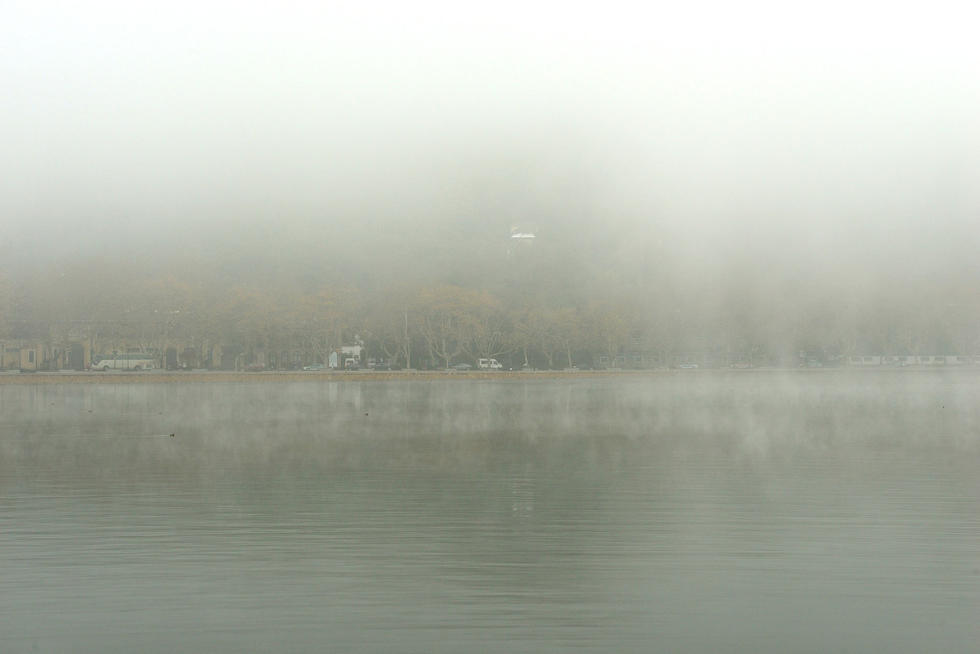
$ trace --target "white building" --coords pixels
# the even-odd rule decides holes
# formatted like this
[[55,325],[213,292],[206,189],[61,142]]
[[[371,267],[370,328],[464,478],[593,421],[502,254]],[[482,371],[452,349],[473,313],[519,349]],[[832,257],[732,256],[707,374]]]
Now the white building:
[[353,345],[349,346],[343,346],[330,353],[328,360],[328,367],[332,369],[339,369],[337,368],[347,369],[353,367],[360,367],[361,357],[363,347],[360,345]]

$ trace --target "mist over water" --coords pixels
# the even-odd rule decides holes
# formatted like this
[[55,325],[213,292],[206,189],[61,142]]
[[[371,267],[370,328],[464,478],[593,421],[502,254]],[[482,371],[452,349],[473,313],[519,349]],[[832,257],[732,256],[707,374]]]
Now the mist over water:
[[980,384],[973,372],[697,373],[638,378],[526,381],[0,386],[0,650],[21,651],[372,651],[968,651],[980,636],[975,619],[980,607],[980,412],[975,401]]
[[762,0],[729,3],[385,2],[265,3],[4,0],[0,5],[0,652],[175,652],[953,652],[977,650],[980,633],[980,52],[977,10],[965,2],[893,3],[830,0],[811,6]]

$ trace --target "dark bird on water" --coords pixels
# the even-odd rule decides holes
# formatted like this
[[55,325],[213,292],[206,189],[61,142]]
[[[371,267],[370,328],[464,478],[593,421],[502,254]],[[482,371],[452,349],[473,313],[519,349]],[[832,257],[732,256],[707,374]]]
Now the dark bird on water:
[[171,438],[174,438],[175,436],[174,432],[173,434],[172,432],[170,435]]

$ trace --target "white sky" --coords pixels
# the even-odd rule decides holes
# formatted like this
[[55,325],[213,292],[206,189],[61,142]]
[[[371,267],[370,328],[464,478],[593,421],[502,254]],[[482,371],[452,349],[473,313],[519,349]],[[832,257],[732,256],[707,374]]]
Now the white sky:
[[[882,228],[909,233],[953,223],[976,225],[980,210],[980,46],[977,11],[968,3],[835,2],[495,3],[425,2],[266,3],[0,2],[0,238],[28,249],[64,229],[152,234],[163,223],[222,226],[291,219],[329,221],[394,205],[421,219],[448,189],[455,198],[466,179],[500,173],[521,178],[544,199],[551,181],[573,173],[588,180],[594,210],[692,237],[744,234],[744,228],[786,230],[828,244],[841,237],[880,238]],[[513,207],[509,221],[539,209],[526,204]]]

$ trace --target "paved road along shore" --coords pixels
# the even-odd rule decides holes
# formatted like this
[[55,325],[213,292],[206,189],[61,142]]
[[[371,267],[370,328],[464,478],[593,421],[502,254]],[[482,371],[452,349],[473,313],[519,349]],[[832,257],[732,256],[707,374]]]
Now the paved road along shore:
[[632,375],[653,374],[657,371],[469,371],[465,372],[449,371],[377,371],[365,370],[341,372],[274,371],[258,372],[204,371],[79,372],[75,371],[17,373],[0,373],[0,384],[57,384],[76,383],[99,384],[208,382],[242,382],[357,381],[436,380],[481,380],[559,378],[574,378],[591,376]]
[[683,370],[678,369],[628,370],[500,371],[374,371],[370,370],[338,372],[322,371],[267,371],[263,372],[195,371],[88,372],[68,371],[46,372],[0,372],[0,385],[27,384],[123,384],[146,383],[214,382],[252,383],[263,382],[339,381],[351,382],[364,381],[440,380],[523,380],[597,377],[713,374],[750,374],[754,373],[813,374],[843,371],[865,373],[893,372],[900,374],[917,371],[978,372],[980,368],[969,366],[943,368],[927,366],[901,368],[884,367],[852,368],[797,368],[705,369]]

